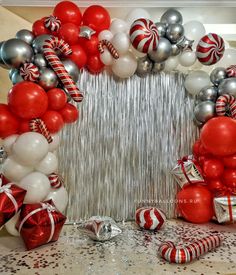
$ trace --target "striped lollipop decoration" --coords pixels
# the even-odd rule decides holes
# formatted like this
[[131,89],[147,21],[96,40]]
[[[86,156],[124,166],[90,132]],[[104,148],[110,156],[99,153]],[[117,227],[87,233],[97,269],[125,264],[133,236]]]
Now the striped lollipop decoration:
[[38,67],[36,66],[32,63],[27,63],[23,64],[20,68],[20,74],[25,81],[29,81],[33,82],[37,81],[40,75]]
[[29,127],[32,132],[36,132],[40,133],[47,139],[48,143],[51,143],[53,140],[44,122],[43,121],[43,120],[36,118],[38,119],[32,119],[29,123]]
[[232,65],[230,66],[226,69],[226,73],[228,77],[236,77],[236,65]]
[[101,54],[104,53],[104,47],[106,47],[114,59],[118,59],[119,57],[119,55],[117,51],[111,42],[105,39],[103,40],[101,40],[98,45],[98,49]]
[[157,47],[159,39],[158,31],[156,25],[150,20],[142,18],[135,20],[131,26],[130,31],[130,36],[131,42],[134,48],[141,52],[146,53],[157,50]]
[[64,183],[64,182],[63,178],[59,175],[55,173],[53,173],[49,175],[48,178],[50,182],[52,188],[56,189],[61,187]]
[[225,94],[219,97],[218,98],[216,102],[216,114],[219,116],[224,116],[226,114],[227,106],[229,106],[230,113],[232,118],[236,119],[236,100],[233,95]]
[[202,37],[197,46],[196,51],[197,57],[199,61],[200,62],[204,65],[211,65],[217,63],[222,57],[224,53],[225,48],[224,41],[220,36],[214,33],[210,33]]
[[174,243],[170,241],[164,242],[160,245],[158,250],[161,257],[167,261],[171,263],[175,263],[182,264],[190,262],[193,260],[210,251],[221,245],[222,239],[220,236],[214,235],[213,236],[209,236],[196,241],[184,247],[179,247],[177,248]]
[[47,17],[46,17],[44,21],[44,24],[46,28],[53,32],[58,32],[58,30],[59,30],[61,26],[61,22],[60,19],[55,16],[51,15]]

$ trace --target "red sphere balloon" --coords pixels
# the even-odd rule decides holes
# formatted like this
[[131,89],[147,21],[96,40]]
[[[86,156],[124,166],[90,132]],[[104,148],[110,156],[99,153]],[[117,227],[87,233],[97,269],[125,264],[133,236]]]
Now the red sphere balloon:
[[81,23],[82,16],[79,8],[77,5],[70,1],[62,1],[55,6],[53,13],[53,15],[57,17],[61,20],[62,24],[67,23],[71,23],[75,24],[79,26]]
[[62,89],[56,88],[54,88],[47,91],[48,101],[48,108],[52,110],[59,110],[63,108],[66,105],[67,101],[67,97],[65,93]]
[[64,122],[62,116],[57,111],[53,111],[49,110],[41,117],[42,119],[45,123],[49,132],[54,133],[56,133],[61,130],[64,124]]
[[104,65],[101,61],[99,56],[97,55],[92,55],[88,57],[87,64],[87,68],[89,71],[89,72],[93,74],[100,73],[104,67]]
[[201,147],[201,142],[199,138],[194,144],[192,148],[193,155],[196,157],[198,157],[200,155],[199,151],[200,145]]
[[0,104],[0,138],[5,138],[11,135],[16,134],[18,133],[19,125],[19,121],[11,112],[7,104]]
[[181,215],[188,221],[194,223],[204,223],[209,221],[212,217],[214,213],[213,208],[213,200],[211,192],[206,188],[208,187],[197,185],[189,185],[178,192],[177,196],[178,206]]
[[203,170],[204,174],[207,178],[214,179],[221,177],[224,171],[224,166],[222,162],[218,159],[207,159],[203,164]]
[[32,31],[35,36],[37,36],[45,34],[50,34],[50,30],[45,27],[44,23],[44,19],[39,19],[41,20],[38,20],[34,22],[32,27]]
[[222,179],[223,184],[231,188],[236,188],[236,169],[225,169],[223,174]]
[[20,122],[19,133],[21,134],[26,132],[30,132],[31,131],[29,127],[29,121],[27,120],[21,120]]
[[29,119],[36,118],[41,116],[46,112],[48,105],[48,98],[46,93],[42,87],[32,82],[25,81],[15,84],[13,87],[9,92],[8,95],[8,103],[12,112],[21,118],[25,119]]
[[203,126],[203,127],[201,131],[201,141],[203,145],[206,149],[207,150],[214,155],[219,156],[227,156],[236,153],[236,120],[233,119],[228,117],[216,117],[211,119]]
[[86,9],[83,15],[83,25],[89,26],[90,27],[97,32],[97,34],[103,30],[108,29],[109,29],[110,25],[110,20],[111,22],[110,16],[107,10],[101,6],[97,5],[92,5]]
[[224,188],[224,183],[223,185],[222,180],[218,179],[209,179],[211,180],[207,180],[207,186],[211,192],[216,193],[217,193],[223,190]]
[[236,154],[228,156],[227,156],[222,159],[224,165],[229,168],[236,168]]
[[62,110],[60,110],[60,114],[61,114],[63,119],[65,123],[72,123],[76,121],[77,121],[78,117],[78,112],[77,108],[73,105],[69,103],[68,102]]
[[63,24],[59,30],[58,34],[60,38],[61,38],[65,41],[70,45],[73,45],[78,43],[79,39],[79,27],[72,23],[65,23],[67,24]]
[[98,50],[98,46],[99,42],[98,37],[96,35],[92,35],[94,36],[91,36],[91,39],[87,39],[82,37],[83,38],[79,38],[79,43],[84,49],[87,55],[98,55],[100,54]]
[[87,61],[87,55],[84,49],[81,45],[77,44],[71,46],[72,54],[71,54],[68,56],[67,57],[73,61],[80,69],[84,67],[86,65]]

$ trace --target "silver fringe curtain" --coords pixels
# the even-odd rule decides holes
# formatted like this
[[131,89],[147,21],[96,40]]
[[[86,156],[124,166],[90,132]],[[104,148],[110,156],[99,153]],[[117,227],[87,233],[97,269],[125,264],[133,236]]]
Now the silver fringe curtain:
[[183,87],[184,75],[178,73],[150,75],[144,78],[134,76],[127,80],[117,80],[106,72],[95,77],[84,71],[80,77],[78,84],[82,90],[87,91],[85,99],[80,106],[80,117],[77,123],[65,127],[61,135],[62,143],[59,152],[60,170],[65,179],[67,189],[69,193],[69,202],[67,210],[68,222],[76,222],[94,215],[108,215],[117,220],[130,220],[134,219],[135,208],[142,205],[155,205],[164,210],[168,217],[175,217],[175,198],[177,186],[170,173],[177,159],[191,152],[191,146],[197,137],[197,129],[192,120],[194,100],[187,95]]

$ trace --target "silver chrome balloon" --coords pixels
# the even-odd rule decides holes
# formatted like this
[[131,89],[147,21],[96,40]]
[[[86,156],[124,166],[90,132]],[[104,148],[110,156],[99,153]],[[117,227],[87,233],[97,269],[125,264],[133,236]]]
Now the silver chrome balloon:
[[31,45],[33,41],[35,36],[34,35],[32,32],[26,29],[21,29],[23,30],[19,30],[16,34],[16,38],[20,39],[24,41],[28,44]]
[[160,22],[156,22],[155,24],[157,28],[158,32],[158,35],[162,37],[166,35],[167,25],[167,24]]
[[150,59],[146,56],[145,57],[139,58],[137,63],[138,63],[136,71],[136,74],[141,77],[143,77],[147,75],[147,74],[151,72],[153,65],[153,64]]
[[218,91],[219,95],[227,94],[234,95],[232,96],[236,97],[236,78],[235,78],[231,77],[233,78],[228,78],[221,81],[218,87]]
[[197,95],[198,100],[203,101],[210,101],[215,102],[217,98],[218,94],[218,89],[216,87],[212,86],[209,86],[205,87],[199,92],[198,97]]
[[180,54],[181,50],[180,49],[176,44],[172,44],[172,50],[171,54],[172,56],[176,56]]
[[211,82],[215,85],[218,86],[222,80],[226,79],[227,77],[226,69],[222,67],[217,67],[219,68],[216,68],[211,72],[210,77]]
[[35,54],[33,59],[33,63],[38,67],[40,68],[47,67],[47,61],[44,56],[43,54],[37,53],[39,54]]
[[183,18],[181,14],[178,10],[171,8],[169,9],[161,16],[161,20],[159,20],[163,23],[169,24],[173,24],[177,23],[182,24],[183,20]]
[[57,75],[55,73],[52,69],[46,68],[41,68],[40,70],[40,74],[38,82],[39,85],[46,90],[48,90],[57,87],[58,83]]
[[13,68],[9,70],[9,79],[11,80],[13,74],[17,71],[19,70],[17,69]]
[[200,128],[201,127],[205,124],[204,123],[199,121],[194,117],[193,120],[194,124],[198,127]]
[[170,55],[171,55],[172,49],[171,44],[169,40],[163,37],[161,37],[157,46],[157,50],[155,51],[151,51],[148,55],[150,59],[154,62],[161,63],[166,60],[167,60]]
[[165,65],[164,61],[163,63],[155,63],[153,64],[152,73],[158,73],[164,70],[165,66]]
[[[0,167],[2,165],[7,158],[8,157],[7,153],[2,146],[1,148],[0,146]],[[1,184],[1,179],[0,181],[0,186]]]
[[62,62],[66,70],[72,78],[76,84],[77,80],[78,82],[79,74],[79,70],[77,66],[72,60],[68,59],[64,59],[63,61],[62,59]]
[[13,73],[12,73],[11,77],[9,76],[12,83],[14,85],[20,82],[24,81],[24,80],[17,69],[14,69]]
[[32,46],[34,50],[35,53],[43,53],[43,45],[45,41],[46,40],[51,38],[51,35],[43,34],[44,35],[37,36],[34,40],[32,44]]
[[215,116],[215,103],[214,103],[210,101],[204,101],[195,106],[194,112],[194,116],[197,121],[205,123],[207,121]]
[[178,23],[174,23],[176,24],[169,24],[166,31],[166,39],[167,37],[169,41],[173,44],[180,40],[183,37],[184,33],[184,29],[182,25]]
[[5,41],[1,48],[1,55],[2,59],[6,65],[12,68],[18,68],[23,64],[27,62],[31,62],[33,55],[33,51],[31,47],[25,41],[18,39],[15,38]]
[[5,69],[9,69],[9,68],[4,62],[2,59],[1,54],[1,48],[3,44],[5,41],[1,41],[3,42],[0,42],[0,66]]
[[176,44],[180,49],[181,50],[188,50],[188,49],[192,50],[192,45],[193,47],[194,40],[190,40],[184,36],[178,40]]

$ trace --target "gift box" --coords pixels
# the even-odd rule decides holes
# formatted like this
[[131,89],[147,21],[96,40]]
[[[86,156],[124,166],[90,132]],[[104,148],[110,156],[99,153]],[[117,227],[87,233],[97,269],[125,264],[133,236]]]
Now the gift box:
[[52,200],[49,200],[41,203],[31,204],[26,204],[22,207],[19,220],[16,226],[24,242],[27,249],[28,250],[32,249],[47,243],[57,241],[62,228],[66,220],[66,217],[56,209],[54,204]]
[[228,195],[229,196],[223,196],[214,198],[214,204],[215,214],[218,222],[221,223],[232,223],[236,221],[236,196],[232,196]]

